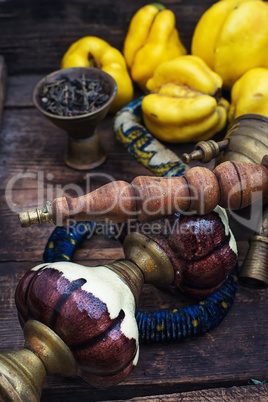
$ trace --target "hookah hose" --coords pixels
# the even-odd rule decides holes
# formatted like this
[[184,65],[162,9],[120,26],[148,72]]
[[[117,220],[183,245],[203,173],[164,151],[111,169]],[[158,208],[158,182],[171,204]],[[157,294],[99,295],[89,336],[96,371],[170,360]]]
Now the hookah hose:
[[[147,312],[136,310],[135,314],[141,342],[163,342],[176,341],[204,334],[217,326],[224,318],[234,302],[237,286],[238,263],[228,276],[224,284],[211,295],[193,305],[170,310],[164,310],[153,312]],[[188,168],[174,153],[165,147],[149,133],[142,124],[141,97],[122,109],[115,115],[114,128],[117,140],[121,142],[135,159],[158,176],[168,177],[175,176],[182,176]],[[43,256],[43,262],[71,261],[75,252],[84,239],[92,234],[96,225],[96,222],[78,222],[71,227],[56,227],[47,241]]]
[[117,139],[129,152],[136,160],[151,171],[156,176],[166,177],[179,176],[183,176],[185,172],[189,169],[176,154],[167,148],[150,133],[142,123],[142,111],[141,107],[142,97],[138,98],[123,108],[115,115],[114,122],[114,131]]

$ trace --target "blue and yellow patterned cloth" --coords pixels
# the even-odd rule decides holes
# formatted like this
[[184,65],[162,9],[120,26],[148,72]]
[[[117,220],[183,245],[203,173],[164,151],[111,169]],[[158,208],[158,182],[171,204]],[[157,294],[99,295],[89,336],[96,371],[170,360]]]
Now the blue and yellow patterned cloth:
[[182,176],[188,168],[176,154],[167,148],[150,133],[142,123],[141,98],[135,100],[123,108],[115,115],[114,122],[114,131],[117,139],[129,152],[136,160],[151,171],[156,176],[168,177],[175,176]]

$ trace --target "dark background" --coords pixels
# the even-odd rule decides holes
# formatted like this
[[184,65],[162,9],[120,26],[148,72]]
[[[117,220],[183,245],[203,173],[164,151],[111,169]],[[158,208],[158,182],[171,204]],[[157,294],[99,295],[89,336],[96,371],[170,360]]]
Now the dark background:
[[[48,72],[59,68],[61,59],[68,47],[75,41],[84,36],[97,36],[107,41],[113,46],[122,51],[124,39],[131,18],[138,9],[151,2],[147,1],[121,1],[101,0],[97,1],[83,0],[27,0],[7,0],[0,3],[0,52],[5,58],[10,74],[19,73]],[[196,24],[201,15],[214,1],[163,1],[162,3],[176,14],[177,27],[182,41],[190,53],[191,39]]]

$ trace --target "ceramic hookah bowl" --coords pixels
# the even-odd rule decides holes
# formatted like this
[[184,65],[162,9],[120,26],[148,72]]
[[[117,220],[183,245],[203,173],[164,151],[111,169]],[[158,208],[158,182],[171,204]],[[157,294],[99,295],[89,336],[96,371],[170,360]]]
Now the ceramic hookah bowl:
[[[65,163],[70,167],[80,170],[87,170],[92,169],[102,164],[106,159],[106,154],[101,144],[97,128],[98,124],[102,121],[108,112],[117,90],[117,86],[115,80],[108,74],[98,68],[82,67],[62,69],[48,75],[38,82],[33,91],[33,103],[38,110],[55,125],[65,130],[68,135],[67,149],[64,158]],[[60,116],[46,111],[42,105],[41,98],[42,89],[45,82],[54,82],[59,81],[66,77],[70,79],[77,79],[83,76],[87,79],[98,80],[102,82],[104,92],[108,97],[107,101],[101,106],[92,112],[74,116]]]
[[[237,259],[236,244],[229,227],[225,210],[219,207],[200,219],[198,216],[186,217],[176,215],[151,223],[151,229],[136,231],[127,234],[123,242],[123,246],[125,258],[102,266],[88,267],[69,262],[44,263],[35,267],[26,273],[17,286],[15,298],[21,324],[24,330],[25,345],[23,349],[0,354],[0,396],[4,394],[4,401],[39,401],[41,395],[43,383],[47,374],[56,374],[67,376],[78,377],[92,386],[104,388],[115,385],[123,380],[137,364],[139,353],[139,333],[135,314],[143,284],[147,283],[160,287],[176,289],[191,297],[199,299],[209,295],[219,288],[233,269]],[[159,225],[159,236],[153,235],[155,222]]]
[[[21,324],[24,329],[25,347],[20,350],[0,354],[0,396],[4,395],[4,401],[40,401],[44,379],[49,374],[78,377],[94,387],[106,388],[122,381],[137,363],[139,354],[138,331],[134,313],[144,281],[159,283],[172,281],[174,272],[168,257],[158,246],[140,234],[136,234],[125,240],[126,259],[103,266],[87,267],[69,262],[47,263],[39,265],[26,273],[17,286],[15,298]],[[130,249],[135,249],[132,261],[128,259],[129,241],[132,245]],[[151,270],[145,269],[151,263]]]

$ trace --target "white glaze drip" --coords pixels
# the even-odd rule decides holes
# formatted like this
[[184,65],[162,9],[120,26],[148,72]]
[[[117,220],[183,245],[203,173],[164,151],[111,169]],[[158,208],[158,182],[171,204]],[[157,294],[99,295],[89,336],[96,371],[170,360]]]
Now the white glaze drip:
[[32,268],[33,271],[37,271],[41,268],[51,268],[61,272],[66,279],[71,282],[83,278],[88,281],[81,286],[81,289],[92,294],[106,305],[111,319],[116,318],[122,309],[125,314],[120,327],[123,334],[129,339],[135,338],[137,351],[133,364],[136,365],[138,360],[139,351],[138,340],[138,330],[135,315],[135,299],[128,285],[114,272],[105,266],[87,267],[71,262],[57,262],[55,263],[45,263]]
[[237,245],[235,238],[229,226],[229,221],[227,213],[225,209],[219,206],[217,206],[214,210],[219,216],[221,220],[224,225],[225,229],[225,233],[227,236],[230,235],[229,245],[236,255],[238,254]]

